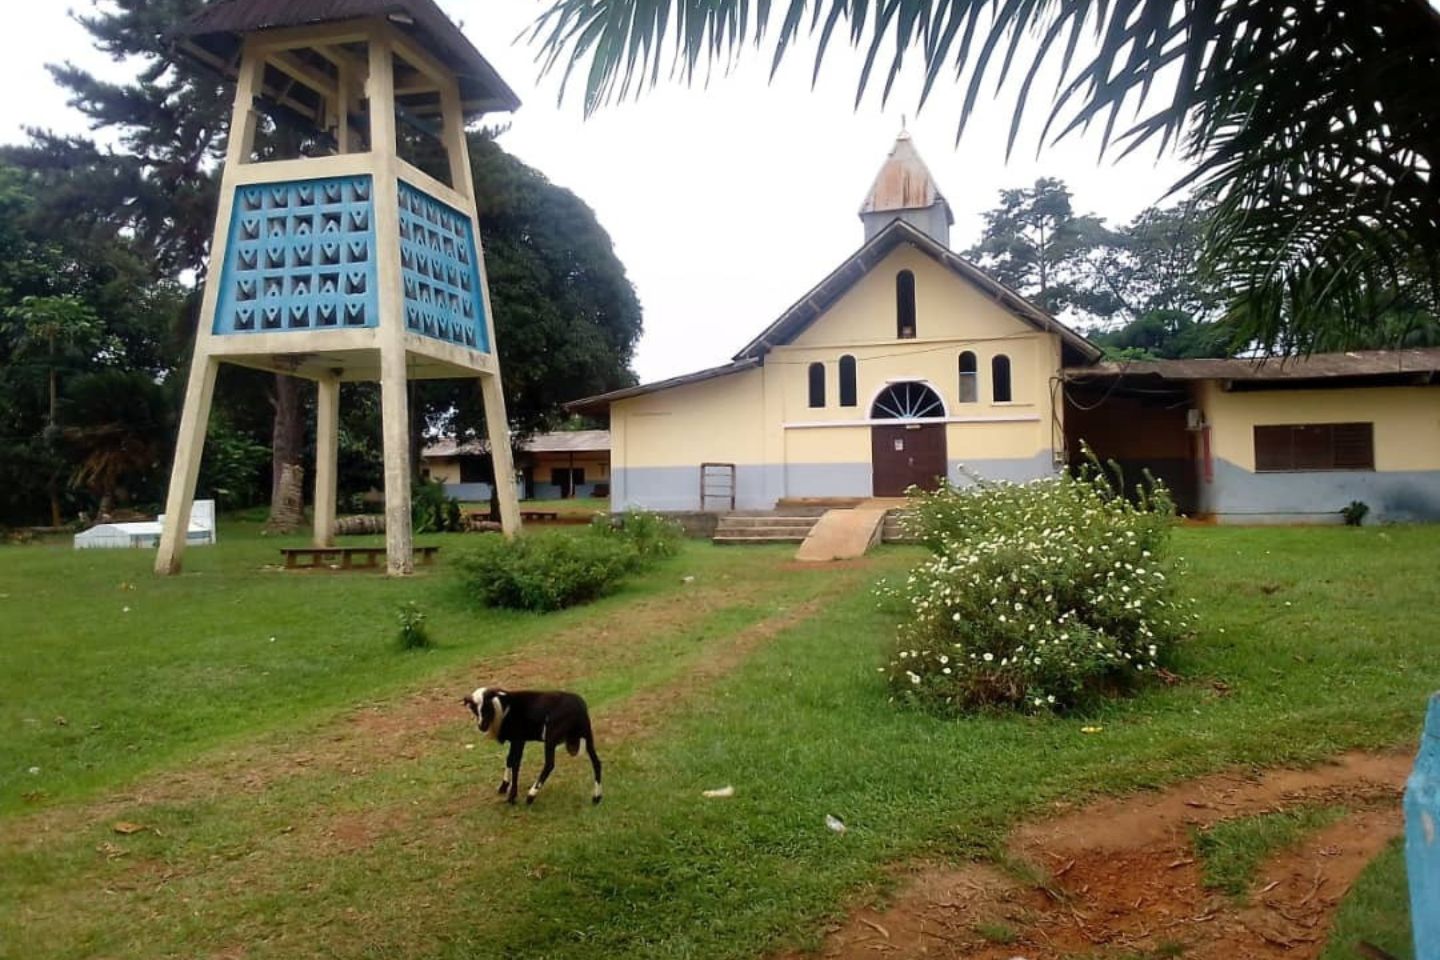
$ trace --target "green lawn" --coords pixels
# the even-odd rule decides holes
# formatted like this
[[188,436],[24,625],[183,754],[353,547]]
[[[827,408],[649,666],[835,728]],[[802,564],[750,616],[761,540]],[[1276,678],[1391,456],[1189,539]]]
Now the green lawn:
[[1320,960],[1351,960],[1360,955],[1356,948],[1357,943],[1363,941],[1380,948],[1398,960],[1411,960],[1414,956],[1414,945],[1409,926],[1409,895],[1406,881],[1404,840],[1397,840],[1371,864],[1357,880],[1336,916],[1330,939]]
[[[1080,717],[942,720],[890,706],[878,667],[894,618],[864,585],[905,568],[918,552],[886,548],[864,569],[796,569],[785,550],[721,550],[696,542],[657,572],[595,607],[551,617],[479,614],[463,605],[444,571],[399,584],[376,577],[289,576],[256,570],[276,544],[222,530],[222,548],[191,551],[187,577],[159,582],[145,574],[148,556],[27,548],[0,551],[0,619],[20,627],[0,637],[3,787],[0,827],[0,904],[0,955],[44,957],[212,955],[244,947],[246,957],[705,957],[757,957],[785,943],[805,943],[856,894],[885,888],[888,865],[908,859],[990,857],[1014,821],[1055,800],[1157,785],[1235,764],[1306,763],[1343,750],[1413,744],[1429,692],[1440,684],[1431,648],[1440,623],[1433,573],[1440,561],[1440,527],[1297,530],[1184,529],[1176,537],[1204,623],[1178,668],[1191,681]],[[462,689],[487,656],[552,647],[595,709],[607,779],[606,803],[591,809],[583,766],[566,758],[535,808],[508,809],[491,795],[501,757],[459,718],[419,733],[420,748],[351,766],[315,763],[253,788],[147,798],[146,779],[180,769],[223,770],[256,741],[274,756],[325,754],[337,715],[441,681]],[[413,597],[428,610],[442,649],[406,656],[390,649],[394,604]],[[705,675],[703,665],[738,633],[773,631],[733,672]],[[659,725],[606,740],[638,703],[648,704]],[[702,800],[702,789],[734,785],[731,800]],[[129,837],[110,829],[121,818],[148,828]],[[825,829],[826,813],[846,820],[844,836]]]

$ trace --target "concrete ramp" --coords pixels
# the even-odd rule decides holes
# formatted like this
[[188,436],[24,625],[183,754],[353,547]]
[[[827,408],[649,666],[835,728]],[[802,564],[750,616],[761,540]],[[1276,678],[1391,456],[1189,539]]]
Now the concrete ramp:
[[861,505],[851,509],[832,509],[823,514],[805,539],[796,555],[796,560],[804,562],[824,562],[862,557],[880,539],[887,510],[884,506]]

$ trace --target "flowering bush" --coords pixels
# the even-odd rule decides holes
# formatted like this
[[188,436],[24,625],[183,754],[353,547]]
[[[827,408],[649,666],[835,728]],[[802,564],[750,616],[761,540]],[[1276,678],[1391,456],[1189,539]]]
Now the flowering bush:
[[631,545],[646,562],[674,557],[679,551],[685,536],[684,528],[679,522],[656,513],[637,510],[629,510],[616,516],[604,513],[597,513],[591,523],[591,532],[599,536],[617,538]]
[[934,493],[913,493],[905,524],[935,555],[912,571],[904,585],[894,590],[907,609],[887,671],[892,689],[902,698],[947,710],[1008,705],[1034,711],[1061,711],[1096,695],[1124,690],[1158,667],[1191,626],[1191,616],[1174,594],[1175,562],[1166,556],[1175,507],[1164,487],[1156,484],[1140,488],[1134,501],[1122,497],[1099,470],[1018,484],[984,484],[966,490],[946,487]]

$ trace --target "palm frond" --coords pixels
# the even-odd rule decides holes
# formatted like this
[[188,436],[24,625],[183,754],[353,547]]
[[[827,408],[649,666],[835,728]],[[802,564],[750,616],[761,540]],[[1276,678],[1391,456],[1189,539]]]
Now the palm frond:
[[[1435,91],[1440,88],[1440,13],[1426,0],[1074,0],[790,0],[772,36],[772,73],[805,29],[818,38],[814,77],[833,39],[843,35],[865,54],[857,81],[857,101],[884,75],[880,99],[887,100],[911,52],[923,65],[920,106],[932,102],[940,76],[949,71],[962,95],[958,106],[957,139],[991,80],[997,90],[1020,78],[1006,149],[1014,150],[1042,71],[1053,66],[1059,75],[1038,139],[1041,145],[1097,127],[1102,150],[1123,156],[1146,144],[1181,151],[1196,167],[1175,189],[1192,189],[1216,204],[1209,262],[1230,277],[1243,327],[1265,345],[1307,341],[1295,325],[1353,323],[1397,295],[1408,304],[1440,302],[1440,194],[1432,178],[1440,153]],[[769,0],[555,0],[533,27],[543,71],[572,68],[589,58],[584,109],[591,111],[658,81],[661,56],[673,55],[679,77],[691,83],[701,63],[729,62],[743,45],[764,43],[772,12]],[[885,45],[894,47],[887,70],[878,68]]]

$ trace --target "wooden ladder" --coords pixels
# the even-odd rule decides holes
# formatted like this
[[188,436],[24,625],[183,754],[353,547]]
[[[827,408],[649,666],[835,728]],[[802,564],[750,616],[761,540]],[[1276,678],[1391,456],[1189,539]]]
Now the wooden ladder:
[[736,507],[736,465],[732,463],[701,463],[700,468],[700,511],[710,510],[709,502],[713,500],[719,500],[725,502],[727,511],[733,511]]

